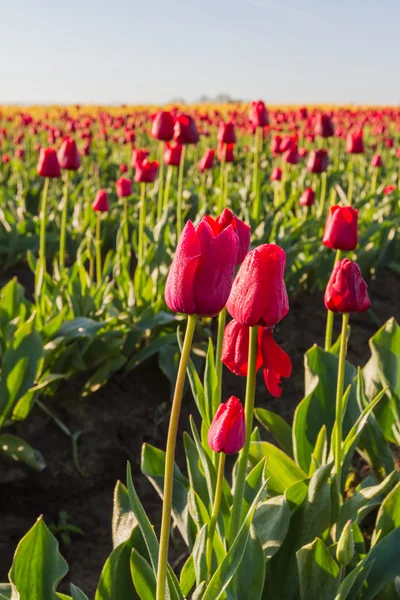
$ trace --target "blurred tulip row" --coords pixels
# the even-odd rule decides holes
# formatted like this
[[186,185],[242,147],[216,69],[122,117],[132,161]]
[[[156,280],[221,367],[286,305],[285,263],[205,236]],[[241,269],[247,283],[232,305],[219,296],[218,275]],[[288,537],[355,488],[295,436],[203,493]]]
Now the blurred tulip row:
[[[1,113],[0,251],[7,255],[6,270],[26,258],[33,277],[27,300],[15,279],[3,288],[0,301],[3,400],[0,396],[0,427],[27,416],[34,406],[47,413],[71,440],[76,466],[81,473],[76,433],[69,430],[46,404],[59,385],[78,371],[88,374],[82,395],[94,392],[118,371],[125,373],[156,353],[162,369],[173,351],[177,368],[168,371],[173,393],[166,448],[143,446],[141,468],[162,497],[161,528],[155,532],[138,497],[128,464],[127,487],[118,482],[114,500],[114,547],[101,576],[95,599],[192,600],[394,599],[398,593],[400,532],[400,485],[392,450],[400,441],[399,326],[392,318],[370,339],[372,358],[363,369],[356,370],[346,359],[352,313],[365,313],[372,307],[366,282],[386,267],[399,272],[400,180],[400,109],[268,109],[260,99],[247,106],[170,108],[153,112],[147,109],[54,108],[47,111],[6,109]],[[279,324],[290,311],[290,297],[300,290],[325,289],[326,324],[324,349],[314,345],[305,355],[306,386],[291,425],[270,410],[255,406],[256,374],[262,368],[267,397],[280,397],[292,372],[291,358],[281,346]],[[0,586],[0,596],[28,598],[34,582],[37,597],[54,600],[54,589],[67,571],[54,537],[40,518],[18,546],[7,584]],[[199,413],[184,438],[187,475],[174,462],[186,377]],[[26,443],[7,432],[0,435],[0,447],[7,456],[40,469],[45,464]],[[245,398],[222,398],[223,366],[246,380]],[[171,528],[178,532],[184,549],[184,564],[174,571],[169,563]],[[365,461],[371,475],[362,481],[357,481],[356,460]],[[375,509],[372,539],[366,536],[362,520]],[[274,437],[274,443],[263,441],[254,418]],[[85,594],[73,585],[69,597],[58,593],[59,598],[85,599]],[[341,321],[341,334],[334,340],[334,318]],[[34,552],[34,570],[27,559]]]

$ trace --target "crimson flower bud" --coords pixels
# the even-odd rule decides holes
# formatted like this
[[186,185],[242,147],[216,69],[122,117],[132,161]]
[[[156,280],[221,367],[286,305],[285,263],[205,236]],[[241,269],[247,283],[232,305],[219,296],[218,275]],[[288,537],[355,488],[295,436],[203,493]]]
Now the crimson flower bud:
[[225,306],[231,290],[238,253],[238,237],[232,225],[215,235],[211,226],[204,220],[195,228],[189,220],[182,232],[168,276],[165,289],[165,301],[169,308],[173,311],[190,315],[194,314],[211,317],[219,313]]
[[299,154],[300,158],[304,158],[307,154],[308,153],[307,148],[303,147],[299,149]]
[[349,132],[347,136],[346,145],[347,152],[351,154],[360,154],[364,153],[364,149],[363,134],[361,130],[357,132]]
[[385,146],[390,149],[393,148],[394,144],[394,142],[393,138],[386,138],[385,141]]
[[116,187],[117,195],[119,198],[131,196],[132,194],[132,184],[131,180],[123,177],[122,177],[116,181]]
[[316,173],[318,174],[326,171],[328,166],[328,152],[322,149],[320,150],[315,150],[311,151],[307,160],[306,166],[308,171],[312,173]]
[[278,167],[279,168],[274,168],[272,171],[270,178],[271,181],[280,181],[282,178],[282,169]]
[[251,123],[256,127],[266,127],[269,123],[269,119],[267,110],[264,103],[260,100],[258,101],[253,101],[250,106],[249,119]]
[[236,138],[234,124],[231,122],[225,123],[221,122],[219,126],[217,138],[220,144],[236,144]]
[[243,262],[234,281],[227,305],[227,309],[233,318],[245,325],[250,326],[261,325],[273,328],[288,312],[289,308],[288,298],[283,276],[286,262],[286,255],[282,248],[274,244],[264,244],[249,252]]
[[301,206],[312,206],[315,204],[315,200],[316,196],[315,192],[310,186],[303,191],[299,201]]
[[66,137],[63,141],[61,146],[57,154],[58,161],[61,169],[70,170],[75,171],[79,169],[81,163],[79,153],[74,139],[70,137]]
[[219,161],[225,160],[226,163],[230,163],[234,162],[234,146],[233,142],[228,144],[220,144],[218,148],[218,157]]
[[25,156],[25,153],[23,148],[21,148],[19,147],[15,149],[15,157],[21,160],[23,160]]
[[284,162],[288,163],[289,164],[297,164],[299,161],[299,156],[297,144],[293,143],[289,149],[284,153],[282,159],[283,157]]
[[242,404],[238,398],[232,396],[226,403],[222,403],[218,409],[211,424],[208,434],[208,442],[211,449],[218,453],[230,454],[234,454],[240,451],[244,446],[246,439],[246,429],[245,416]]
[[178,143],[176,143],[173,145],[167,142],[164,154],[164,162],[166,165],[170,165],[179,167],[181,160],[183,145]]
[[196,144],[199,140],[199,134],[195,122],[191,116],[184,114],[182,114],[175,118],[174,133],[174,137],[175,141],[181,144]]
[[391,184],[393,185],[388,185],[384,187],[383,192],[384,195],[389,195],[395,191],[396,189],[396,185],[395,185]]
[[326,224],[322,241],[325,246],[335,250],[351,251],[357,246],[358,240],[358,210],[348,206],[340,206],[336,205],[330,208],[330,212]]
[[[221,360],[229,370],[238,376],[247,376],[248,372],[249,335],[250,328],[234,319],[225,327]],[[258,344],[257,352],[256,371],[260,368],[262,361],[261,352]]]
[[326,114],[321,114],[317,116],[314,130],[316,135],[321,137],[326,138],[333,136],[335,131],[334,126],[332,120],[330,116]]
[[369,309],[371,305],[367,289],[367,285],[362,276],[359,268],[357,264],[347,258],[337,262],[333,270],[325,292],[324,299],[326,308],[332,312],[339,313],[344,313],[363,312]]
[[52,148],[48,147],[49,148],[41,148],[40,151],[38,164],[37,169],[39,175],[43,177],[58,178],[60,177],[60,167],[58,162],[57,155],[56,151]]
[[127,165],[125,164],[127,163],[121,163],[120,166],[120,170],[121,174],[123,174],[127,173],[128,169]]
[[294,142],[292,137],[289,135],[285,135],[282,139],[280,145],[280,153],[282,153],[286,152],[291,149],[292,146]]
[[7,164],[9,163],[11,158],[9,154],[5,153],[4,155],[3,153],[1,160],[3,164]]
[[212,169],[213,167],[214,160],[215,154],[215,150],[213,149],[208,149],[210,150],[206,150],[204,154],[200,160],[198,164],[200,173],[206,171],[204,170]]
[[159,165],[158,161],[149,161],[146,159],[142,162],[138,162],[136,166],[134,181],[137,183],[153,183],[156,178]]
[[264,379],[267,388],[274,397],[280,397],[282,392],[281,383],[281,377],[287,378],[291,375],[292,369],[291,359],[278,345],[273,338],[271,329],[264,328],[261,335],[261,351]]
[[131,165],[133,169],[137,169],[137,164],[142,162],[148,157],[150,153],[149,150],[136,148],[132,150],[132,152]]
[[276,155],[281,153],[281,144],[282,140],[281,136],[277,135],[276,135],[272,138],[271,143],[271,150],[272,154],[276,156]]
[[99,189],[97,193],[94,202],[92,203],[92,207],[94,211],[99,212],[108,212],[109,210],[109,200],[107,192],[103,189]]
[[251,234],[251,228],[245,223],[234,215],[230,209],[225,208],[219,217],[216,219],[210,216],[203,217],[203,221],[207,222],[213,230],[214,235],[217,235],[231,225],[237,235],[239,243],[238,248],[238,254],[236,264],[240,264],[243,261],[249,250]]
[[379,154],[375,154],[372,159],[371,162],[371,166],[377,168],[382,167],[383,164],[381,155]]
[[306,107],[300,107],[297,113],[297,119],[299,120],[303,120],[307,119],[308,115],[308,111]]
[[174,117],[170,112],[166,111],[158,111],[154,117],[152,124],[151,132],[151,136],[156,139],[162,141],[169,141],[173,139],[174,135]]

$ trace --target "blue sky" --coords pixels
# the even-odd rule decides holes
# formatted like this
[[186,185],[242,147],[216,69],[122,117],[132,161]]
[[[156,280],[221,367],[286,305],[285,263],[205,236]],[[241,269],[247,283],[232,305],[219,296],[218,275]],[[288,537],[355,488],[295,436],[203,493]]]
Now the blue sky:
[[222,0],[169,0],[66,0],[15,0],[2,3],[0,43],[0,103],[163,103],[180,96],[192,102],[202,94],[214,96],[222,92],[244,99],[262,98],[268,103],[341,103],[400,104],[399,43],[400,4],[399,0]]

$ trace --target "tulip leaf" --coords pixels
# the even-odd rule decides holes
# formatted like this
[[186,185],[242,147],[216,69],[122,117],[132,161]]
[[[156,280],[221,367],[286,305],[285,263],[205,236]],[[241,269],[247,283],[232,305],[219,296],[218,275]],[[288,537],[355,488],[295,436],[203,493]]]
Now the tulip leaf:
[[253,523],[254,528],[261,543],[264,554],[266,560],[269,560],[279,549],[283,543],[288,531],[290,522],[290,510],[287,502],[285,496],[277,496],[265,501],[258,506],[255,513]]
[[257,419],[271,434],[280,447],[289,457],[293,458],[292,428],[286,422],[282,417],[275,413],[266,409],[256,408],[253,413]]
[[[154,600],[156,596],[156,577],[153,570],[147,561],[134,549],[131,552],[130,564],[131,568],[131,575],[139,600]],[[125,595],[124,598],[127,598],[131,596]]]
[[266,480],[265,475],[265,471],[267,462],[267,458],[263,457],[260,461],[249,473],[246,478],[242,511],[244,514],[250,507],[259,490]]
[[202,528],[204,524],[208,524],[210,520],[210,517],[206,507],[205,506],[200,497],[192,487],[188,493],[188,509],[191,516],[196,526],[198,531]]
[[194,561],[193,554],[190,554],[181,571],[180,578],[180,586],[183,594],[185,598],[188,596],[196,581],[196,575],[194,565]]
[[250,598],[253,600],[260,600],[263,592],[265,576],[265,564],[263,548],[253,526],[251,526],[245,551],[236,573],[237,584],[235,588],[235,598],[238,600],[247,600]]
[[11,600],[12,588],[11,584],[0,584],[0,600]]
[[[204,387],[200,380],[192,359],[190,358],[188,363],[187,372],[188,377],[192,393],[194,398],[201,417],[203,422],[209,427],[211,422],[210,422],[206,406],[205,393]],[[183,345],[181,332],[178,327],[177,333],[177,337],[179,346],[182,352],[182,345]]]
[[54,600],[56,596],[56,588],[68,571],[68,565],[59,552],[58,542],[46,526],[41,517],[18,544],[9,576],[13,591],[13,597],[29,600]]
[[251,442],[250,447],[249,459],[253,465],[257,464],[262,458],[267,457],[267,462],[265,470],[265,476],[269,478],[268,485],[268,489],[271,494],[278,495],[284,493],[286,489],[298,481],[306,479],[307,475],[296,463],[281,450],[272,444],[265,442]]
[[300,589],[300,600],[308,600],[312,598],[318,598],[318,600],[331,600],[335,595],[338,589],[339,583],[339,567],[330,554],[329,550],[321,539],[316,538],[313,542],[304,546],[298,551],[296,555],[299,573]]
[[0,454],[3,454],[13,460],[24,463],[36,470],[39,471],[43,470],[46,466],[43,458],[40,452],[34,449],[21,438],[10,434],[0,434]]
[[[352,592],[352,588],[358,578],[361,586],[368,575],[371,565],[366,566],[362,563],[361,563],[347,575],[340,585],[338,592],[334,600],[346,600],[351,592]],[[354,597],[352,594],[352,598]]]
[[188,473],[189,474],[190,488],[196,490],[204,505],[209,505],[209,497],[206,479],[204,473],[200,468],[201,461],[197,449],[196,445],[188,434],[184,431],[183,437]]
[[131,538],[133,528],[137,525],[137,521],[131,508],[128,491],[125,485],[118,480],[114,490],[112,525],[112,533],[113,547],[114,549]]
[[72,584],[71,583],[70,588],[72,599],[73,600],[88,600],[87,596],[78,588]]
[[[189,482],[182,474],[175,463],[174,472],[174,480],[172,506],[172,516],[187,546],[191,546],[190,527],[188,518],[187,497],[187,491],[189,487]],[[145,443],[142,447],[141,467],[142,473],[147,476],[162,499],[163,498],[165,463],[165,452]]]
[[392,530],[400,526],[400,481],[389,493],[383,501],[378,513],[371,543],[372,546],[389,534]]
[[196,581],[198,587],[202,581],[207,579],[206,549],[207,539],[207,525],[204,525],[198,534],[194,543],[193,550],[193,564],[195,573]]
[[175,341],[175,334],[166,334],[156,338],[151,341],[145,346],[139,350],[134,353],[126,364],[124,368],[124,374],[127,375],[131,371],[136,368],[139,364],[158,353],[161,349],[173,344]]
[[326,464],[328,447],[327,432],[326,427],[327,426],[323,425],[318,435],[317,439],[311,458],[311,462],[309,475],[311,476],[315,473],[317,469]]

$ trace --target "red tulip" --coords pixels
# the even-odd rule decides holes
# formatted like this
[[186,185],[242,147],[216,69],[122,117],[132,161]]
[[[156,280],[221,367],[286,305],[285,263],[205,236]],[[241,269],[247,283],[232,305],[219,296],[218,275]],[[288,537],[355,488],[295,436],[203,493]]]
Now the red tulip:
[[332,120],[330,116],[325,114],[319,114],[317,118],[314,130],[316,135],[321,137],[326,138],[330,137],[334,135],[334,126]]
[[69,137],[65,137],[63,141],[61,146],[57,154],[59,164],[61,169],[77,171],[79,168],[81,163],[80,158],[76,144],[73,138]]
[[394,144],[394,142],[393,138],[386,138],[385,141],[385,146],[390,149],[393,148]]
[[300,205],[305,206],[312,206],[315,204],[315,200],[316,196],[315,192],[311,187],[307,187],[304,191],[301,196],[299,201]]
[[321,173],[327,170],[328,164],[328,151],[320,149],[322,150],[315,150],[311,151],[309,157],[308,157],[306,166],[308,171],[312,173]]
[[303,120],[307,119],[308,115],[308,111],[306,107],[301,107],[298,111],[297,116],[298,120]]
[[282,169],[278,167],[279,168],[274,168],[272,171],[270,178],[271,181],[280,181],[282,178]]
[[172,311],[187,314],[194,314],[211,317],[216,315],[224,308],[231,290],[238,253],[238,238],[232,225],[222,230],[219,234],[215,235],[210,225],[203,220],[195,229],[191,221],[187,223],[182,233],[167,279],[165,291],[165,300],[168,306]]
[[324,299],[326,308],[331,311],[337,313],[342,313],[363,312],[369,309],[371,305],[367,290],[367,286],[361,275],[360,269],[356,263],[346,258],[337,262],[330,277],[325,293]]
[[238,254],[236,264],[240,264],[243,261],[249,250],[251,234],[251,228],[245,223],[233,214],[230,209],[226,208],[216,220],[210,216],[203,217],[203,221],[206,221],[212,229],[215,236],[221,233],[225,229],[230,226],[232,226],[238,237],[239,244],[238,247]]
[[196,144],[199,140],[199,134],[195,122],[191,116],[185,114],[181,114],[175,119],[174,132],[174,137],[175,141],[181,144]]
[[269,327],[275,326],[288,313],[289,307],[288,298],[283,276],[286,262],[285,252],[278,246],[274,244],[264,244],[249,252],[243,262],[234,281],[227,305],[227,309],[233,318],[245,325],[250,326],[261,325]]
[[282,153],[286,152],[291,149],[294,143],[293,137],[289,135],[285,135],[281,140],[280,147],[280,153]]
[[174,119],[173,115],[169,112],[165,111],[159,111],[154,117],[152,124],[151,132],[151,136],[156,139],[162,141],[169,141],[173,139],[174,135]]
[[136,166],[134,181],[137,183],[153,183],[156,178],[159,165],[158,161],[149,161],[146,159],[142,162],[138,162]]
[[212,169],[213,167],[214,160],[215,154],[215,150],[213,149],[208,149],[210,150],[206,150],[203,156],[200,160],[198,165],[200,170],[198,171],[203,172],[208,169]]
[[226,403],[222,403],[218,409],[211,424],[208,434],[208,442],[211,449],[218,453],[222,452],[225,454],[233,454],[239,452],[244,446],[246,439],[246,426],[244,410],[240,400],[233,396]]
[[121,174],[123,174],[127,173],[128,169],[127,165],[125,164],[127,163],[121,163],[120,166],[120,170]]
[[379,154],[375,154],[377,155],[374,155],[371,161],[371,166],[377,168],[382,167],[383,164],[381,155]]
[[348,153],[353,154],[360,154],[364,153],[364,149],[363,134],[361,130],[357,132],[353,132],[348,133],[346,143],[346,148]]
[[261,351],[264,379],[267,388],[274,397],[280,397],[282,392],[281,383],[281,377],[288,378],[291,374],[292,368],[291,359],[278,345],[273,338],[271,329],[264,328],[262,333],[261,342]]
[[236,142],[235,128],[232,122],[225,123],[221,121],[218,131],[217,139],[220,144],[235,144]]
[[56,151],[52,148],[41,148],[39,158],[37,169],[39,175],[43,177],[57,178],[60,177],[60,167],[58,162],[57,155]]
[[383,191],[384,195],[389,195],[395,191],[396,189],[396,185],[395,185],[391,184],[393,185],[388,185],[384,187]]
[[281,153],[281,144],[282,140],[281,136],[277,135],[276,135],[272,138],[271,145],[271,150],[272,154],[276,156],[276,155]]
[[266,127],[269,123],[268,113],[264,103],[260,100],[258,101],[253,101],[250,106],[249,119],[252,124],[256,127]]
[[108,195],[106,191],[102,189],[100,189],[97,193],[94,202],[92,203],[92,207],[94,211],[99,212],[108,212],[109,210],[109,200]]
[[1,159],[3,164],[7,164],[9,163],[11,158],[9,154],[5,153],[6,154],[3,154]]
[[[234,319],[228,323],[225,329],[224,334],[222,354],[221,360],[229,370],[238,376],[247,376],[248,372],[249,335],[249,327],[245,326]],[[258,344],[256,364],[256,372],[260,368],[262,361],[260,347]]]
[[323,238],[323,244],[331,249],[347,251],[353,250],[357,246],[358,240],[358,211],[350,206],[341,206],[337,205],[330,208],[330,211],[325,228]]
[[25,152],[23,148],[16,148],[15,151],[15,157],[18,159],[23,160],[25,156]]
[[136,148],[132,150],[132,152],[131,165],[133,169],[137,169],[137,164],[142,162],[148,157],[150,153],[149,150],[143,149],[138,149]]
[[218,158],[220,162],[223,160],[227,163],[231,163],[234,162],[234,145],[233,143],[231,144],[220,144],[218,148]]
[[179,167],[181,160],[183,145],[176,143],[173,145],[167,142],[166,147],[164,154],[164,162],[166,165],[170,165]]
[[292,144],[292,146],[285,152],[284,153],[282,157],[284,162],[288,163],[289,164],[297,164],[299,161],[299,156],[297,144]]
[[122,177],[116,181],[116,187],[117,195],[119,198],[131,196],[132,194],[132,181],[129,179]]

